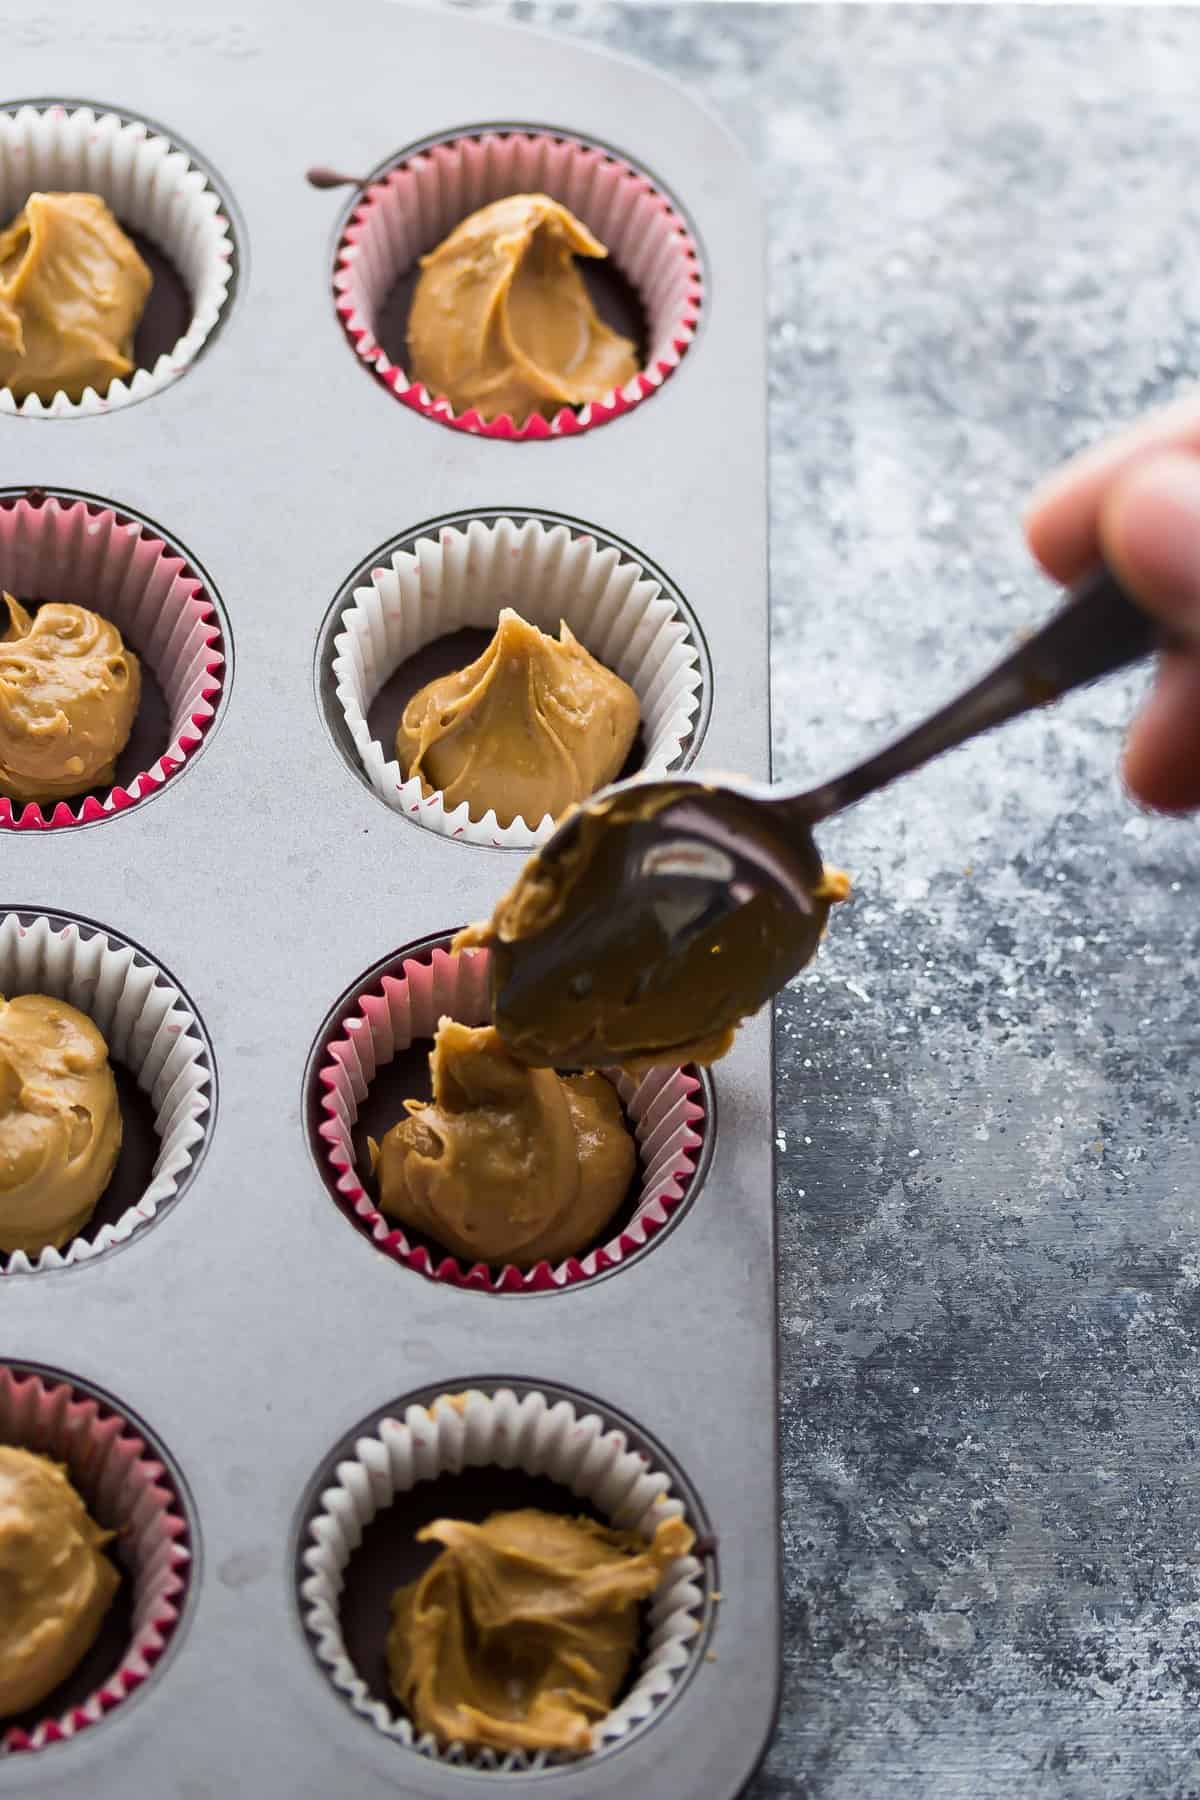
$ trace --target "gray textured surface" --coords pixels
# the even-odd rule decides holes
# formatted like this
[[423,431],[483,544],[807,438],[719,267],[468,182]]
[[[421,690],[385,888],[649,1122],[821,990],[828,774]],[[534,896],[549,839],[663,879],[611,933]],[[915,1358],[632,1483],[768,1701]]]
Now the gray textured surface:
[[[1120,682],[962,753],[831,830],[825,850],[855,872],[857,895],[812,972],[785,998],[778,1023],[787,1625],[784,1712],[754,1800],[1174,1797],[1200,1794],[1200,1502],[1195,1464],[1200,1364],[1200,1249],[1197,1244],[1197,827],[1143,818],[1120,793],[1113,766],[1121,727],[1141,683]],[[1200,349],[1197,214],[1199,12],[1028,9],[605,8],[518,4],[499,10],[584,34],[681,76],[716,105],[757,156],[772,208],[772,373],[775,752],[781,776],[819,775],[875,743],[989,660],[1048,603],[1019,538],[1018,502],[1044,466],[1193,378]]]

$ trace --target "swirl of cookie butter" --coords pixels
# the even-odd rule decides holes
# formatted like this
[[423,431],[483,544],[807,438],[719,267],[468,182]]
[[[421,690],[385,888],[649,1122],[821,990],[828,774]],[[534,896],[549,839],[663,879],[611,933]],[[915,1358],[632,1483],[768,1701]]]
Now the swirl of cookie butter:
[[441,1551],[418,1580],[396,1590],[391,1600],[392,1626],[386,1643],[390,1683],[420,1731],[430,1731],[442,1744],[587,1752],[592,1746],[592,1726],[611,1710],[637,1649],[640,1604],[655,1592],[672,1562],[691,1551],[695,1535],[680,1517],[661,1518],[650,1541],[584,1517],[575,1518],[530,1508],[491,1515],[479,1524],[444,1517],[418,1531],[417,1542],[441,1544]]
[[435,395],[447,397],[458,412],[475,409],[486,422],[507,414],[519,426],[535,413],[551,418],[562,408],[601,399],[636,376],[638,364],[634,343],[611,330],[597,316],[575,260],[576,255],[603,259],[608,251],[567,208],[543,194],[519,194],[500,199],[470,215],[423,261],[407,327],[412,375]]
[[640,724],[639,698],[631,686],[593,657],[562,622],[558,641],[525,621],[511,608],[503,608],[493,640],[476,662],[427,684],[407,703],[396,736],[396,756],[405,774],[442,793],[448,812],[466,800],[473,819],[493,810],[501,827],[521,818],[533,826],[547,816],[553,818],[618,775]]
[[21,802],[60,800],[112,782],[116,759],[128,740],[141,697],[140,659],[125,646],[117,626],[94,612],[72,604],[46,603],[32,616],[8,592],[0,596],[10,622],[0,641],[0,794]]
[[443,1017],[439,1024],[430,1061],[433,1101],[405,1101],[406,1116],[371,1147],[382,1211],[472,1262],[509,1263],[525,1269],[544,1259],[554,1263],[584,1248],[609,1221],[627,1192],[637,1158],[614,1088],[601,1074],[561,1078],[552,1070],[525,1068],[510,1056],[492,1027],[472,1028]]
[[0,1252],[34,1254],[48,1246],[60,1247],[84,1225],[110,1181],[122,1141],[123,1125],[105,1038],[91,1020],[67,1002],[40,994],[22,994],[8,1001],[0,996]]
[[94,1641],[119,1584],[118,1572],[101,1550],[112,1535],[94,1522],[61,1465],[17,1446],[0,1446],[0,1697],[0,1719],[36,1705],[73,1671]]
[[134,367],[133,338],[152,286],[152,274],[101,197],[90,193],[31,193],[22,210],[0,234],[0,383],[20,401],[33,394],[48,403],[61,391],[77,402],[88,387],[103,397],[114,378],[128,375]]

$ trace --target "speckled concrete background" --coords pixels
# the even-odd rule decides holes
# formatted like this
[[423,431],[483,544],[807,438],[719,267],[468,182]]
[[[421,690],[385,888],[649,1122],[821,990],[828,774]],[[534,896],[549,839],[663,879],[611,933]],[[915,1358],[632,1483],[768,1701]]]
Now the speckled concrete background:
[[[975,746],[863,807],[827,834],[826,853],[854,871],[857,893],[811,973],[784,997],[778,1020],[786,1634],[782,1721],[753,1800],[1182,1799],[1200,1794],[1200,1254],[1196,1117],[1200,1067],[1200,826],[1143,818],[1121,794],[1114,769],[1121,728],[1142,682],[1120,681]],[[771,207],[773,670],[777,774],[819,777],[886,738],[990,661],[1049,605],[1019,537],[1018,504],[1040,470],[1196,377],[1200,363],[1200,11],[1008,8],[598,7],[517,3],[488,9],[583,34],[681,77],[721,112],[755,157]]]

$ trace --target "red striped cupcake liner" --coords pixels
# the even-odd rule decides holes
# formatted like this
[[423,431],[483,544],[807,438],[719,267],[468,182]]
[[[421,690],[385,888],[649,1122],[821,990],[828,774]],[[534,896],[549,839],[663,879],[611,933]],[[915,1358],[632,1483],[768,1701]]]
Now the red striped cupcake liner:
[[[577,435],[628,413],[656,392],[676,369],[694,338],[702,304],[703,282],[697,244],[675,205],[649,177],[608,151],[578,139],[545,132],[492,131],[453,137],[412,153],[365,189],[341,237],[335,257],[334,286],[336,308],[355,352],[406,406],[447,426],[476,435],[512,441],[546,440]],[[648,348],[644,367],[624,386],[578,409],[563,407],[550,421],[537,414],[521,423],[506,415],[486,422],[474,408],[458,414],[445,396],[432,395],[389,355],[377,338],[381,312],[394,285],[471,213],[501,197],[522,192],[544,193],[568,207],[606,247],[613,262],[640,297],[647,324]]]
[[617,1090],[637,1143],[639,1188],[629,1221],[601,1245],[553,1266],[545,1260],[528,1269],[482,1263],[467,1265],[448,1253],[431,1254],[382,1213],[357,1164],[353,1136],[361,1104],[378,1072],[417,1040],[433,1038],[439,1018],[446,1015],[473,1026],[490,1021],[486,950],[467,951],[455,957],[438,947],[432,953],[399,959],[395,971],[361,994],[322,1054],[317,1071],[321,1120],[318,1126],[328,1183],[341,1207],[375,1246],[397,1262],[433,1280],[466,1289],[498,1293],[560,1291],[618,1267],[645,1248],[697,1186],[697,1173],[708,1127],[704,1086],[690,1070],[657,1068],[636,1079],[615,1068],[604,1071]]
[[49,1714],[31,1729],[15,1726],[0,1731],[0,1760],[76,1737],[118,1707],[146,1682],[167,1648],[185,1605],[192,1565],[184,1506],[166,1467],[126,1418],[91,1394],[50,1377],[0,1366],[0,1442],[45,1455],[63,1464],[96,1521],[116,1534],[110,1551],[133,1590],[133,1636],[116,1670],[83,1701],[62,1714]]
[[0,586],[24,601],[52,600],[84,606],[110,620],[153,674],[168,705],[168,742],[150,766],[105,793],[43,805],[0,797],[0,829],[42,831],[92,823],[115,816],[157,792],[202,747],[216,715],[224,679],[226,646],[216,606],[179,552],[157,536],[148,525],[109,507],[70,497],[35,493],[0,501]]

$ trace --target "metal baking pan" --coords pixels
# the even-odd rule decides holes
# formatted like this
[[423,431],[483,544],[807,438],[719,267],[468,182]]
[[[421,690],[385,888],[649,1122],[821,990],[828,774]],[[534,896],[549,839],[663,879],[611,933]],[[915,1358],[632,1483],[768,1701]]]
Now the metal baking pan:
[[[621,539],[661,569],[688,604],[712,664],[700,765],[768,774],[764,245],[759,203],[744,156],[713,118],[647,69],[466,15],[381,4],[127,7],[120,1],[84,16],[8,11],[0,102],[62,98],[149,120],[198,154],[226,196],[237,242],[236,286],[222,323],[192,368],[162,392],[99,418],[0,418],[0,487],[91,495],[148,520],[193,559],[223,608],[233,657],[222,713],[203,751],[152,799],[117,817],[67,830],[0,833],[2,908],[58,914],[107,927],[169,969],[193,1002],[210,1041],[217,1097],[205,1157],[185,1192],[131,1240],[82,1266],[0,1280],[0,1362],[42,1367],[110,1396],[167,1451],[190,1508],[193,1561],[187,1608],[166,1655],[142,1690],[71,1741],[0,1759],[0,1795],[179,1797],[465,1796],[493,1778],[508,1790],[724,1800],[747,1782],[770,1734],[778,1690],[779,1620],[771,1046],[767,1018],[752,1021],[713,1074],[708,1169],[687,1211],[626,1267],[559,1294],[465,1293],[396,1266],[346,1223],[314,1167],[306,1121],[309,1056],[334,1001],[387,956],[487,913],[518,867],[514,854],[441,839],[386,810],[349,768],[322,708],[319,644],[331,603],[371,552],[433,518],[499,510],[567,518]],[[488,1777],[432,1762],[385,1738],[352,1711],[310,1654],[297,1595],[297,1555],[306,1499],[354,1430],[407,1398],[494,1377],[581,1395],[660,1447],[717,1536],[720,1595],[691,1674],[645,1727],[614,1751],[536,1775]],[[626,417],[558,444],[485,442],[417,417],[358,365],[333,310],[330,269],[346,196],[313,191],[303,174],[314,161],[365,172],[424,139],[501,119],[561,130],[616,149],[679,200],[700,244],[706,290],[698,337],[663,389]]]

